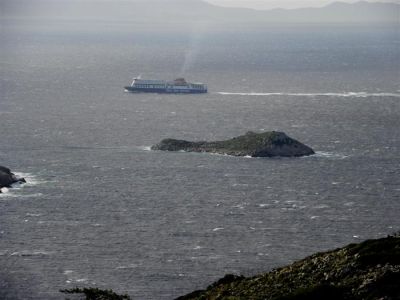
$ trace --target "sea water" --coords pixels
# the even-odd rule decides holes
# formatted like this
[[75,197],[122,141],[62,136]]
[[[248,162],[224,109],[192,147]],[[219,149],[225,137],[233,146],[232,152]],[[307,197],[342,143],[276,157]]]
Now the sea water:
[[[57,22],[51,25],[20,21],[5,22],[2,31],[0,123],[0,164],[25,174],[28,183],[0,193],[0,299],[64,299],[59,289],[93,286],[130,294],[134,299],[170,299],[206,286],[227,273],[251,275],[290,263],[307,255],[371,238],[381,237],[399,230],[400,192],[399,159],[400,135],[399,36],[395,26],[324,26],[320,27],[294,26],[205,32],[193,44],[191,34],[180,31],[173,34],[167,30],[141,32],[128,24],[86,26]],[[195,153],[150,151],[150,146],[168,137],[191,140],[222,140],[243,134],[250,130],[259,132],[273,130],[282,131],[313,148],[317,155],[300,158],[247,158]],[[123,88],[138,74],[144,78],[168,80],[178,76],[208,84],[209,93],[204,95],[125,94]]]

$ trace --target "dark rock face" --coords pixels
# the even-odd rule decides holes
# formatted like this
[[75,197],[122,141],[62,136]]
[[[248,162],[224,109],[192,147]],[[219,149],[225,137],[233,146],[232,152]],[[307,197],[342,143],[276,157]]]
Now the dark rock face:
[[[13,173],[12,173],[10,169],[3,166],[0,166],[0,189],[4,187],[10,187],[13,183],[17,183],[17,182],[21,183],[25,183],[26,182],[24,178],[20,178],[18,177]],[[1,194],[1,189],[0,192]]]
[[288,136],[282,132],[271,131],[260,133],[248,132],[244,135],[233,138],[228,140],[208,142],[204,141],[196,142],[192,142],[183,140],[169,139],[162,140],[159,144],[152,146],[151,150],[176,151],[199,152],[206,152],[238,156],[265,157],[273,157],[277,156],[286,157],[295,157],[311,155],[316,153],[311,148]]
[[183,300],[220,299],[239,300],[245,299],[260,300],[268,299],[279,300],[336,300],[340,299],[345,300],[383,300],[400,299],[400,235],[396,234],[385,238],[365,241],[359,244],[352,244],[332,251],[315,254],[285,267],[252,277],[247,277],[228,275],[211,285],[206,290],[198,291],[176,299]]

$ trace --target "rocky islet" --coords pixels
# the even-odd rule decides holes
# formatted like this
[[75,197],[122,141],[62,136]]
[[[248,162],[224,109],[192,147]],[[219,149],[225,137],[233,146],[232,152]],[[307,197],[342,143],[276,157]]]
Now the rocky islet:
[[213,141],[209,142],[205,141],[194,142],[190,141],[174,139],[165,139],[150,148],[153,150],[172,151],[201,152],[205,152],[228,155],[237,156],[266,157],[295,157],[306,156],[315,154],[314,150],[310,147],[288,136],[283,132],[272,131],[259,133],[250,131],[245,134],[231,139],[220,141]]

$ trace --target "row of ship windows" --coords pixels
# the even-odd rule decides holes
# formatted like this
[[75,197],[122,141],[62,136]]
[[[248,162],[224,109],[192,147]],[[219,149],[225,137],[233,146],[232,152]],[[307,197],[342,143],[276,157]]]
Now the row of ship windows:
[[143,88],[165,88],[165,85],[158,85],[142,84],[135,84],[136,87]]
[[200,89],[204,89],[204,87],[205,86],[201,85],[192,84],[192,87],[195,88]]

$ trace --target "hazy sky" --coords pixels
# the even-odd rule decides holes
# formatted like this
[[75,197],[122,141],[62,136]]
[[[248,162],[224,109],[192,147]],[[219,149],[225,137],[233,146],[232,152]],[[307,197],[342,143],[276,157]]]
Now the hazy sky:
[[[219,5],[226,6],[246,7],[251,8],[261,9],[282,8],[288,8],[311,7],[318,7],[326,5],[330,3],[335,2],[335,0],[205,0],[208,2]],[[400,0],[372,0],[368,2],[391,2],[400,3]],[[344,2],[351,3],[357,2],[360,0],[339,0],[340,2]]]

